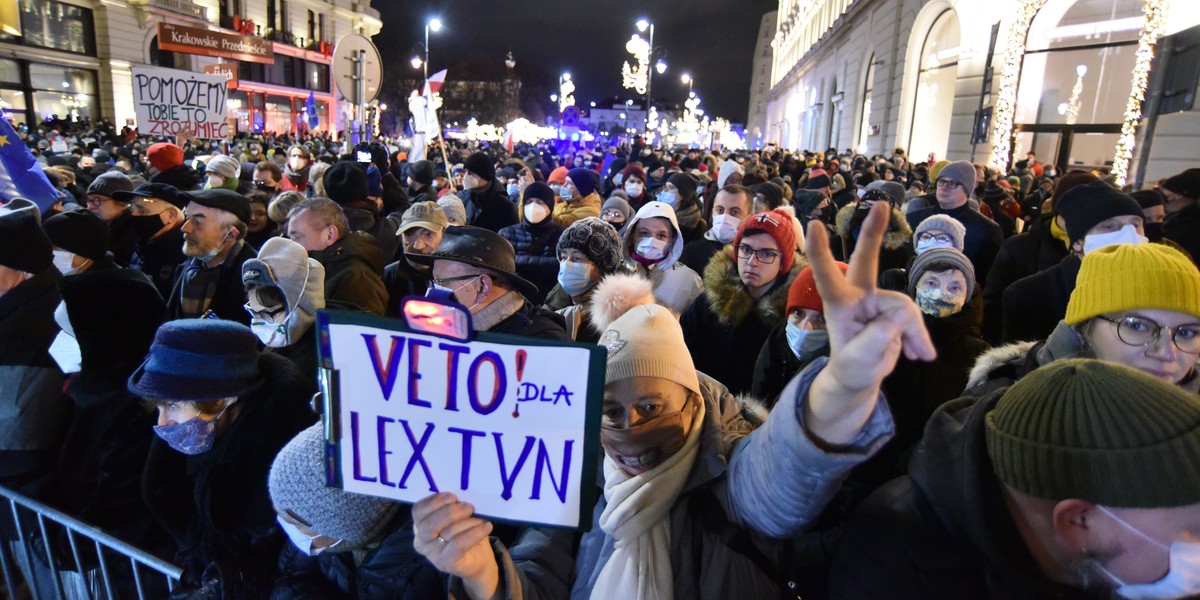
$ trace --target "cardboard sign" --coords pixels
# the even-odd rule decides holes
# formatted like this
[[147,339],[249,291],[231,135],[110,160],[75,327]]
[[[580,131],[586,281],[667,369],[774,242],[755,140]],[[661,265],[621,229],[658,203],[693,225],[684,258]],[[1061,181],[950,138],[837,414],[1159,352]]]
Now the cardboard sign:
[[327,390],[326,423],[329,484],[353,492],[413,502],[445,490],[474,505],[479,516],[550,526],[581,527],[589,524],[595,495],[600,409],[603,392],[606,352],[599,346],[482,333],[466,343],[409,331],[403,321],[341,311],[321,311],[318,315],[323,390]]
[[133,91],[138,128],[141,135],[160,136],[172,136],[182,132],[191,132],[192,137],[203,139],[222,139],[232,135],[226,116],[227,84],[224,75],[209,75],[169,69],[136,67],[132,69],[133,75]]

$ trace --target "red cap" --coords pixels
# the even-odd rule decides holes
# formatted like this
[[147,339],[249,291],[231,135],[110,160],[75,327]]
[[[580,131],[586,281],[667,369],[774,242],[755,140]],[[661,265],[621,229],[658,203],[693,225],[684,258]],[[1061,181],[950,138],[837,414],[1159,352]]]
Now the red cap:
[[[800,309],[808,309],[823,313],[823,303],[818,293],[812,268],[808,265],[799,274],[790,287],[787,301],[786,312],[789,315]],[[836,264],[844,275],[848,269],[848,264],[837,260]]]
[[160,142],[151,145],[147,150],[146,155],[148,162],[160,172],[162,172],[183,164],[184,154],[180,147],[170,142]]
[[755,214],[742,221],[732,245],[735,251],[746,234],[752,231],[762,231],[774,238],[780,248],[780,275],[788,273],[793,266],[796,248],[796,226],[790,213],[780,209],[775,210]]

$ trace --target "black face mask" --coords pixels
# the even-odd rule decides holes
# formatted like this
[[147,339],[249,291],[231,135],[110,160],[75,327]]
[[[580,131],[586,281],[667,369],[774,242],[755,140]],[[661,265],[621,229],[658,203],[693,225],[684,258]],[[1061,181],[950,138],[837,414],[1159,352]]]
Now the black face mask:
[[1164,237],[1164,224],[1160,222],[1156,223],[1144,223],[1143,226],[1145,236],[1152,242],[1160,242]]
[[164,224],[159,214],[152,215],[131,216],[131,225],[140,240],[147,241],[164,228]]
[[870,212],[870,206],[860,202],[856,207],[849,224],[849,231],[855,234],[856,237],[866,219]]

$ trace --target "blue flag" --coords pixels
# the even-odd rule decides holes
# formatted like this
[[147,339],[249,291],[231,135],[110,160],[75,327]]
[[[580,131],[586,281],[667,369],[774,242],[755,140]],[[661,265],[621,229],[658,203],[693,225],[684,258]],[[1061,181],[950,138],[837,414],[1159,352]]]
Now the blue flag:
[[319,115],[318,115],[314,92],[310,90],[310,94],[306,102],[305,106],[308,118],[308,123],[309,129],[316,129],[319,125]]
[[60,199],[59,192],[48,179],[42,168],[24,142],[4,117],[0,119],[0,197],[5,203],[17,197],[22,197],[36,204],[43,214]]

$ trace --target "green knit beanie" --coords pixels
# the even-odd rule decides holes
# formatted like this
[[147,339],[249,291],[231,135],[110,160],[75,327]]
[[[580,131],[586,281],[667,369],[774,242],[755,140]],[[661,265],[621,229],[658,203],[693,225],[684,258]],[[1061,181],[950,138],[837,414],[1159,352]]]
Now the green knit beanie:
[[1087,359],[1055,361],[1029,374],[1007,390],[986,417],[986,444],[995,474],[1001,481],[1031,496],[1054,500],[1073,498],[1111,507],[1144,508],[1176,507],[1200,502],[1200,399],[1176,386],[1122,365]]

